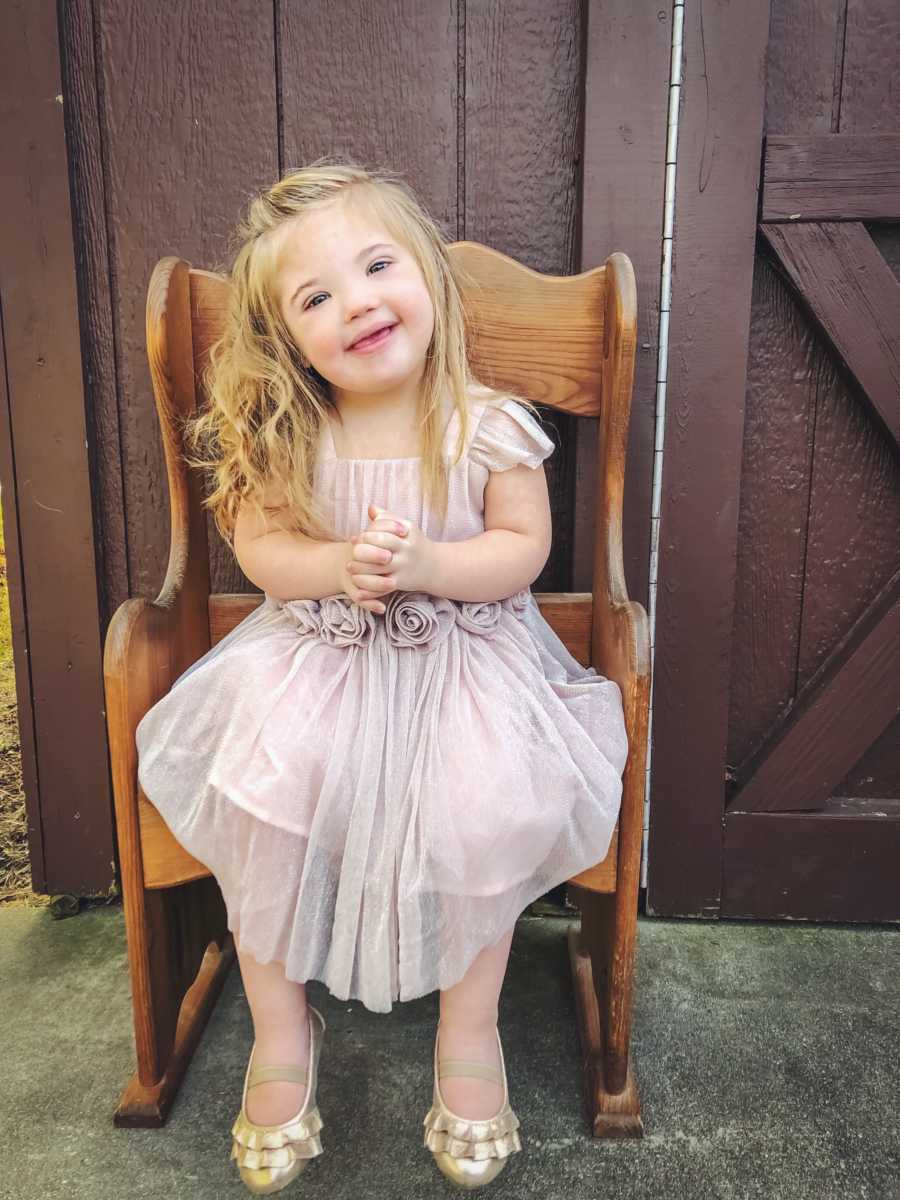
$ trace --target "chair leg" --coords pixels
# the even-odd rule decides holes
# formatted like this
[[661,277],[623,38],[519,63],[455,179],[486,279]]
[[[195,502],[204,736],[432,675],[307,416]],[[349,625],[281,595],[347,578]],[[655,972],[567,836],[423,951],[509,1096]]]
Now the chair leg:
[[568,945],[580,1043],[582,1052],[587,1116],[594,1136],[608,1138],[641,1137],[643,1133],[640,1102],[629,1058],[636,915],[631,912],[630,923],[620,895],[593,892],[569,883],[570,894],[581,912],[580,928],[574,923],[569,930]]
[[234,958],[233,938],[228,930],[224,903],[214,878],[208,877],[173,888],[140,891],[124,898],[133,1002],[137,1070],[125,1088],[114,1116],[114,1125],[128,1127],[158,1127],[164,1124],[181,1082]]

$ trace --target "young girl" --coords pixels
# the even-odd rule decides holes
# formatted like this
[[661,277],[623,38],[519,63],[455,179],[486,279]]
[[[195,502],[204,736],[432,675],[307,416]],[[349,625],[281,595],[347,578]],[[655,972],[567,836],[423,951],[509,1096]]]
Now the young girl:
[[254,1041],[231,1148],[243,1181],[255,1194],[279,1191],[322,1149],[315,1094],[324,1020],[306,1000],[305,981],[317,978],[339,1000],[356,999],[374,1012],[439,989],[432,1101],[423,1139],[444,1174],[465,1188],[489,1183],[521,1146],[497,1027],[498,1001],[516,919],[530,902],[605,856],[618,815],[627,747],[619,687],[574,660],[542,616],[529,588],[550,554],[551,518],[543,462],[555,448],[526,401],[481,385],[470,375],[458,278],[443,237],[402,179],[390,173],[321,160],[286,176],[252,201],[233,265],[225,332],[212,351],[206,379],[209,405],[185,430],[195,466],[211,467],[215,488],[206,499],[244,574],[265,593],[260,606],[182,675],[137,726],[138,780],[180,843],[211,870],[221,887],[253,1021]]

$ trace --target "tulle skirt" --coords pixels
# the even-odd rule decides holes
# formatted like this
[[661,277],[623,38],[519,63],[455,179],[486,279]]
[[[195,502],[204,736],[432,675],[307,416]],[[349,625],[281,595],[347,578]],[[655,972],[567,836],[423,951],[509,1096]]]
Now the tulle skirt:
[[319,601],[279,601],[267,595],[261,605],[183,674],[141,721],[136,732],[139,784],[180,843],[216,876],[237,945],[260,962],[279,961],[293,981],[321,980],[337,999],[357,999],[374,1012],[458,982],[481,949],[498,941],[532,900],[605,857],[618,816],[627,746],[619,687],[570,656],[527,589],[508,600],[466,604],[418,593],[394,592],[383,616],[361,609],[342,594]]

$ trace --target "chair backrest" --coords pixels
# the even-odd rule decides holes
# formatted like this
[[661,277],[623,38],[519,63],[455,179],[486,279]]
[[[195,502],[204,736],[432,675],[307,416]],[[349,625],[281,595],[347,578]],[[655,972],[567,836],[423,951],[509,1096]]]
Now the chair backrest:
[[[591,891],[616,891],[621,847],[626,846],[624,878],[638,878],[649,685],[649,639],[644,610],[627,598],[622,560],[621,525],[625,462],[635,349],[636,301],[632,264],[624,253],[615,252],[598,268],[570,277],[544,276],[481,244],[460,241],[449,248],[461,274],[469,325],[472,366],[476,378],[578,416],[597,416],[599,428],[592,591],[584,593],[535,593],[541,612],[574,657],[617,682],[622,692],[631,751],[624,779],[623,813],[629,814],[624,843],[617,827],[605,860],[571,881]],[[262,601],[261,593],[210,594],[207,524],[200,473],[188,470],[182,455],[179,420],[194,411],[209,350],[221,329],[228,296],[228,279],[169,256],[157,264],[148,289],[147,320],[148,356],[167,463],[172,527],[168,571],[157,600],[137,602],[128,619],[116,625],[116,637],[108,640],[107,684],[113,698],[128,692],[119,720],[127,753],[133,756],[133,733],[137,720],[174,680]],[[147,887],[166,887],[209,874],[179,846],[142,793],[138,794],[143,878]],[[131,766],[119,787],[124,796],[131,785]]]
[[[471,331],[471,357],[475,375],[487,384],[510,389],[538,402],[581,416],[599,416],[603,406],[605,375],[603,367],[619,335],[633,355],[635,308],[634,276],[628,258],[620,252],[612,255],[604,265],[573,276],[556,276],[538,273],[497,251],[472,241],[453,242],[448,251],[460,274]],[[210,346],[220,332],[227,296],[228,280],[219,274],[191,268],[191,311],[194,355],[199,366],[205,361]]]
[[582,416],[600,416],[606,391],[604,365],[612,344],[609,333],[620,327],[627,333],[627,314],[621,310],[629,299],[634,310],[633,276],[628,259],[623,254],[614,255],[605,265],[577,275],[555,276],[538,273],[494,250],[474,242],[458,242],[450,247],[450,255],[461,271],[466,310],[471,327],[471,357],[475,375],[489,385],[512,390],[536,402]]
[[[543,275],[484,245],[466,241],[451,244],[449,252],[458,269],[470,328],[470,354],[474,375],[486,384],[509,389],[535,401],[581,417],[599,417],[593,593],[541,593],[539,600],[545,616],[576,658],[586,664],[592,661],[592,595],[598,592],[627,603],[621,548],[622,499],[635,348],[636,298],[632,265],[625,253],[613,252],[602,266],[573,276]],[[211,645],[262,601],[258,593],[210,596],[205,522],[198,473],[187,471],[182,459],[177,418],[193,412],[210,347],[221,331],[228,294],[228,278],[170,257],[159,261],[149,288],[147,320],[148,352],[167,462],[173,528],[169,569],[158,603],[166,604],[166,591],[190,589],[207,605]]]

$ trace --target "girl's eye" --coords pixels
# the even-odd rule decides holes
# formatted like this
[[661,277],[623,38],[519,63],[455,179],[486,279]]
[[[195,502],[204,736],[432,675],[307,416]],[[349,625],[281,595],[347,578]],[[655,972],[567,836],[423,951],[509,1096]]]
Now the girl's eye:
[[[317,293],[308,300],[304,306],[304,311],[314,307],[318,307],[315,301],[328,294],[322,293]],[[377,260],[372,263],[368,269],[371,272],[374,268],[379,267],[383,268],[389,265],[391,260]]]

